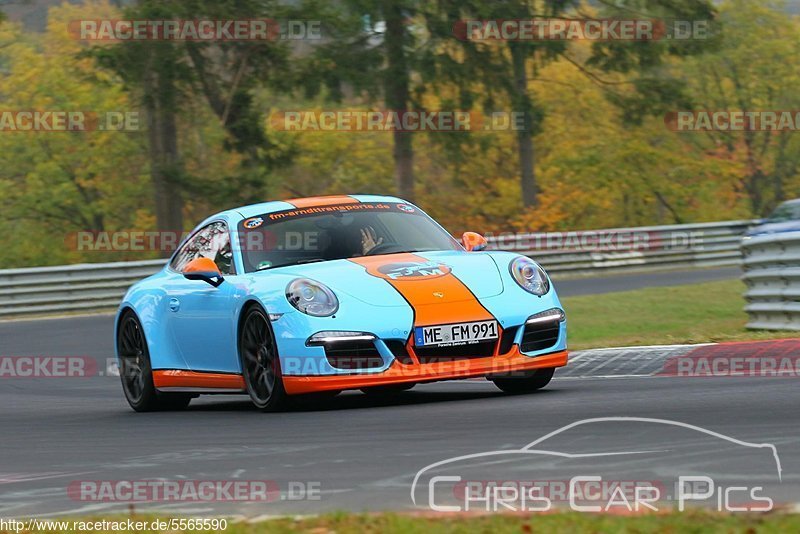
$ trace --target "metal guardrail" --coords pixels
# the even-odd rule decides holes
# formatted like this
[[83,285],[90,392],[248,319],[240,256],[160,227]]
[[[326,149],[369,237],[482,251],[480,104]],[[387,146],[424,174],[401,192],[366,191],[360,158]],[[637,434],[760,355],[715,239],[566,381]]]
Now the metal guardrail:
[[744,272],[742,278],[747,286],[745,294],[746,304],[745,309],[749,318],[747,328],[754,329],[781,330],[800,330],[800,232],[787,232],[753,237],[742,240],[742,267]]
[[[489,238],[490,248],[516,251],[536,258],[555,278],[588,274],[736,265],[740,263],[739,243],[744,230],[754,222],[747,220],[696,224],[613,229],[579,232],[505,234]],[[129,286],[140,279],[154,273],[164,264],[164,260],[143,261],[0,270],[0,318],[6,317],[71,312],[112,310],[116,307]]]
[[738,265],[741,259],[739,247],[742,236],[747,229],[757,221],[749,220],[676,225],[623,228],[577,232],[557,232],[501,235],[489,237],[489,248],[516,251],[534,258],[552,275],[557,278],[567,275],[611,274],[620,272],[713,267]]
[[143,261],[90,264],[82,264],[63,266],[0,270],[0,317],[80,311],[92,311],[113,309],[118,305],[127,288],[137,281],[156,272],[164,265],[164,259]]

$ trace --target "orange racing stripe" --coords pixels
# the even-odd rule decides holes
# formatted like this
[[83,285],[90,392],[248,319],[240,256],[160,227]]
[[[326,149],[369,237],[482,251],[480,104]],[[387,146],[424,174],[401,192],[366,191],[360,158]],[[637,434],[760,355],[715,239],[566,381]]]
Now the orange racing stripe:
[[299,209],[323,206],[328,206],[342,204],[352,204],[359,203],[359,201],[352,197],[344,195],[338,195],[336,196],[326,196],[303,198],[287,200],[286,202],[294,206]]
[[412,307],[415,313],[415,326],[429,326],[463,322],[490,320],[495,319],[478,300],[465,284],[449,271],[442,275],[409,277],[392,279],[379,271],[380,267],[398,263],[429,263],[428,259],[412,254],[395,254],[388,256],[371,256],[351,259],[351,261],[364,266],[369,274],[385,279],[389,283],[401,294]]

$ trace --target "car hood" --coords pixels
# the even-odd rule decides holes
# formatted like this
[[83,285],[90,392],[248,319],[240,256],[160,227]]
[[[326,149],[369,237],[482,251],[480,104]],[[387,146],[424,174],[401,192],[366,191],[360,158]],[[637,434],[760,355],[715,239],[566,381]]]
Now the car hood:
[[499,269],[490,255],[486,253],[469,253],[461,251],[406,253],[371,256],[349,260],[337,260],[273,269],[272,273],[300,277],[306,277],[325,284],[337,293],[344,293],[374,306],[403,306],[405,302],[400,286],[410,287],[416,281],[427,281],[426,287],[442,287],[459,282],[466,286],[471,298],[487,298],[501,294],[504,289]]

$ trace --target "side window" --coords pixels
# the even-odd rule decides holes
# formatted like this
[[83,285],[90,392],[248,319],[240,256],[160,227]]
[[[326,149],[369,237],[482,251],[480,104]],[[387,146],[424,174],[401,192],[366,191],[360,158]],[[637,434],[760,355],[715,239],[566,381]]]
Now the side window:
[[230,235],[224,222],[214,222],[201,229],[184,244],[170,263],[170,267],[177,272],[181,272],[186,264],[199,257],[211,258],[216,264],[223,275],[230,275],[235,274],[233,266]]

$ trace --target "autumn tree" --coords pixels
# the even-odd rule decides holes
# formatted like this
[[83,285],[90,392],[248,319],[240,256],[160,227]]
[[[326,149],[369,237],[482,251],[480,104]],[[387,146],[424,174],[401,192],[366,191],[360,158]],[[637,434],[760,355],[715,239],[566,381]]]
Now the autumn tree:
[[588,55],[578,56],[569,41],[559,39],[521,40],[497,38],[474,39],[465,26],[461,25],[461,34],[453,29],[454,22],[553,19],[586,21],[610,17],[633,19],[666,19],[707,20],[713,18],[713,10],[708,0],[679,0],[666,4],[658,0],[624,0],[613,2],[599,1],[594,8],[588,8],[577,0],[507,0],[501,1],[469,0],[441,0],[428,9],[431,34],[438,36],[442,46],[431,48],[430,56],[439,56],[435,62],[451,67],[434,71],[434,75],[441,78],[438,83],[449,81],[470,95],[462,97],[462,101],[480,103],[484,109],[494,110],[499,102],[505,102],[524,117],[523,126],[517,130],[517,147],[520,187],[523,206],[536,207],[539,189],[535,174],[536,163],[533,138],[541,132],[542,117],[548,112],[536,99],[532,87],[543,67],[558,58],[567,61],[587,77],[587,83],[597,83],[612,86],[602,78],[601,73],[622,72],[629,78],[613,84],[627,84],[636,91],[621,94],[610,90],[608,94],[623,110],[627,118],[638,121],[643,114],[657,113],[665,106],[680,100],[683,94],[677,81],[666,79],[661,72],[655,72],[667,56],[681,57],[700,52],[704,47],[696,42],[675,44],[667,40],[655,40],[643,42],[617,41],[595,43]]
[[[70,234],[81,231],[104,231],[137,226],[147,217],[140,209],[146,201],[146,160],[140,156],[143,148],[136,133],[123,131],[5,131],[0,136],[0,195],[3,199],[3,207],[0,211],[0,235],[14,236],[14,242],[0,247],[0,257],[5,265],[28,265],[62,263],[81,257],[69,241]],[[38,35],[25,34],[19,25],[7,22],[0,26],[0,97],[5,111],[84,111],[100,114],[130,111],[132,107],[123,88],[97,69],[90,59],[79,57],[83,46],[67,33],[68,21],[88,17],[89,9],[96,16],[113,16],[114,12],[108,5],[65,6],[51,8],[46,34]]]
[[[340,102],[345,95],[345,86],[355,95],[365,95],[368,102],[380,102],[386,110],[403,114],[418,107],[419,99],[415,91],[419,86],[415,79],[420,66],[417,48],[420,44],[420,36],[414,25],[414,21],[424,3],[417,0],[345,0],[339,5],[319,12],[327,21],[328,39],[324,46],[317,47],[302,75],[302,83],[308,97],[324,89],[332,100]],[[414,201],[415,191],[413,133],[399,130],[393,132],[393,163],[396,192],[402,197]]]
[[[720,22],[724,30],[718,49],[673,67],[674,74],[690,94],[693,104],[688,110],[752,111],[790,111],[800,109],[800,97],[797,92],[800,75],[795,67],[800,53],[800,31],[797,20],[782,13],[783,2],[755,3],[744,0],[729,0],[720,5]],[[800,141],[795,130],[767,131],[746,128],[742,130],[714,131],[679,134],[687,145],[713,159],[732,159],[740,165],[740,178],[736,181],[740,191],[748,198],[753,215],[763,216],[789,195],[799,195]]]
[[[273,39],[249,41],[188,41],[134,40],[96,49],[95,54],[100,64],[121,76],[130,92],[140,99],[147,118],[150,173],[153,185],[157,228],[174,232],[183,228],[184,195],[203,193],[242,200],[241,191],[249,192],[245,199],[256,200],[272,164],[286,161],[287,155],[271,145],[264,132],[260,112],[253,107],[252,89],[259,84],[271,82],[279,87],[288,77],[288,45],[277,36]],[[240,171],[221,177],[212,190],[197,187],[194,177],[186,175],[186,162],[180,151],[178,114],[189,109],[190,101],[200,98],[209,106],[228,135],[227,148],[242,155]],[[124,18],[134,20],[240,20],[277,18],[292,10],[269,0],[226,1],[182,1],[166,3],[155,0],[140,0],[125,10]]]

